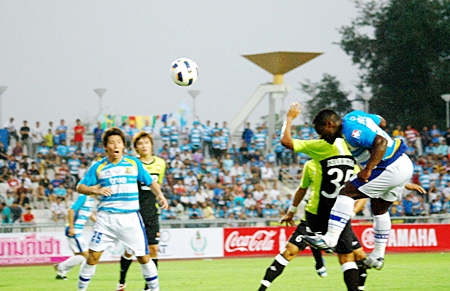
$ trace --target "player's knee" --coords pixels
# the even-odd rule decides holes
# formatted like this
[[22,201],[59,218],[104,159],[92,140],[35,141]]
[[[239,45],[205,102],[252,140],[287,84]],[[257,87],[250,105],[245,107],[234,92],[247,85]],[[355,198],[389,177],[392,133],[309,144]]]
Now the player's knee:
[[144,255],[146,256],[140,256],[136,257],[139,263],[142,264],[147,264],[149,262],[150,258],[150,256],[148,255]]
[[297,246],[291,243],[288,243],[283,253],[282,254],[285,259],[286,257],[286,260],[290,261],[296,257],[300,250],[299,249]]

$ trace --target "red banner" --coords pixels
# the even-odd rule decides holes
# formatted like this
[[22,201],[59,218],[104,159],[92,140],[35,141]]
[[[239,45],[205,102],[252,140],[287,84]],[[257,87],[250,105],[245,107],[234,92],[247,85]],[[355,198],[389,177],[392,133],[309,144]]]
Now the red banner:
[[[450,224],[393,224],[389,237],[386,252],[416,252],[439,251],[450,251],[450,241],[447,234],[450,230]],[[373,229],[371,225],[365,226],[352,226],[355,233],[360,240],[361,244],[366,251],[370,252],[373,248]]]
[[[270,256],[275,255],[281,252],[295,227],[251,227],[247,228],[224,228],[224,257],[250,256]],[[388,242],[387,252],[416,252],[439,251],[450,251],[450,241],[445,234],[450,232],[450,224],[394,224],[391,231]],[[373,229],[371,225],[355,225],[353,229],[365,251],[370,253],[373,248]],[[310,253],[308,247],[303,253]]]

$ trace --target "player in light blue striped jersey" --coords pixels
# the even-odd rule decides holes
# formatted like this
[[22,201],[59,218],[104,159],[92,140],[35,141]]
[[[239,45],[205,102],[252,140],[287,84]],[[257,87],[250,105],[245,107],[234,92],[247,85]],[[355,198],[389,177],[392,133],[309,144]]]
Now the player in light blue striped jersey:
[[68,239],[69,245],[74,254],[74,255],[62,262],[55,265],[56,275],[56,279],[67,280],[66,273],[71,270],[74,266],[82,264],[86,259],[88,255],[88,246],[82,235],[85,224],[90,219],[95,222],[97,217],[93,213],[93,209],[95,205],[95,198],[86,195],[80,194],[76,201],[73,204],[68,211],[68,224],[66,228],[65,233]]
[[80,269],[78,285],[78,290],[87,290],[88,284],[95,273],[96,266],[104,250],[108,247],[120,241],[134,254],[141,265],[142,274],[150,290],[159,291],[159,283],[157,269],[154,263],[150,258],[147,239],[143,222],[139,212],[139,202],[138,181],[149,187],[159,201],[160,207],[164,209],[168,208],[168,203],[161,191],[158,181],[152,179],[139,159],[124,155],[125,143],[125,135],[119,128],[113,127],[104,132],[102,141],[106,151],[106,157],[92,165],[78,184],[76,189],[80,193],[90,195],[101,195],[98,210],[97,220],[94,226],[93,235],[89,244],[89,254],[85,264]]

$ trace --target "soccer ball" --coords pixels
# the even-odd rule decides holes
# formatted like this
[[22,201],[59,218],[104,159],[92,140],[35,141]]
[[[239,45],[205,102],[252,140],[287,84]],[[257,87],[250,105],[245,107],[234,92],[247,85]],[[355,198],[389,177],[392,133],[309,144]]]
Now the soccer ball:
[[180,86],[189,86],[193,84],[197,80],[198,76],[198,68],[197,64],[193,61],[187,58],[181,58],[174,61],[171,65],[170,72],[173,82]]

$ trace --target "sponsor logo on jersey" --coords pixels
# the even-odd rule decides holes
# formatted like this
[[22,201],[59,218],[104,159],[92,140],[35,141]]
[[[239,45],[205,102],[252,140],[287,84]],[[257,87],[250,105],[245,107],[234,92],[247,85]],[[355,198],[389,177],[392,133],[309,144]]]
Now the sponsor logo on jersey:
[[351,136],[356,139],[359,139],[361,135],[361,130],[356,130],[356,129],[352,132]]
[[128,168],[128,166],[125,170],[126,175],[127,174],[131,174],[132,172],[132,168]]

